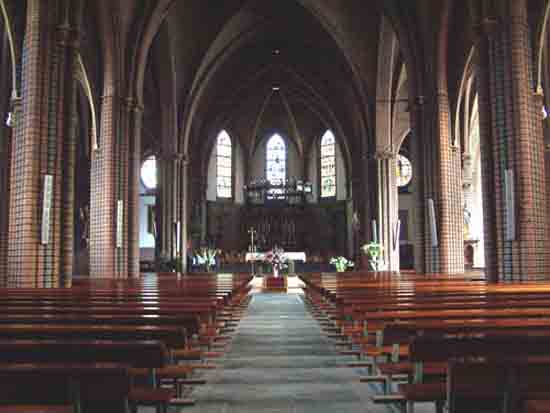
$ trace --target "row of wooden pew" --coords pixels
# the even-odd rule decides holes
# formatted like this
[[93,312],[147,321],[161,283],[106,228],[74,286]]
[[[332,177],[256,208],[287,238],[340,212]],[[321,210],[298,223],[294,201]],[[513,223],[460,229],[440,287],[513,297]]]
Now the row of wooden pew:
[[417,402],[433,402],[437,412],[476,412],[488,407],[488,411],[533,413],[550,410],[550,283],[534,282],[490,284],[483,277],[466,275],[454,276],[354,272],[341,274],[314,274],[300,277],[306,286],[304,290],[307,302],[330,336],[341,348],[342,354],[355,355],[359,359],[349,366],[366,368],[369,374],[359,379],[363,382],[380,384],[381,392],[372,398],[375,403],[391,403],[400,406],[403,412],[412,412]]
[[139,406],[154,406],[158,412],[166,412],[169,406],[194,404],[187,396],[189,387],[205,383],[197,374],[200,370],[216,367],[208,361],[219,356],[248,303],[251,277],[245,274],[195,274],[191,275],[159,274],[124,280],[83,278],[74,281],[71,288],[34,288],[0,289],[0,413],[75,412],[136,412]]

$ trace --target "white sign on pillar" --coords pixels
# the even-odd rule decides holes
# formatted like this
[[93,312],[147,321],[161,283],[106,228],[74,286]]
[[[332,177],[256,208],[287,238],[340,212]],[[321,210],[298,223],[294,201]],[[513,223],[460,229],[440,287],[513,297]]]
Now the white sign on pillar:
[[52,203],[53,189],[53,175],[44,175],[43,186],[43,198],[42,211],[41,240],[41,244],[46,245],[49,243],[50,232],[51,214]]
[[431,246],[434,247],[438,247],[438,241],[437,228],[435,210],[434,203],[433,199],[428,199],[428,213],[430,230],[431,242]]
[[395,231],[393,235],[393,251],[395,252],[397,249],[398,244],[399,246],[400,233],[401,221],[399,220],[397,220],[394,231]]
[[176,248],[176,255],[179,255],[181,251],[181,221],[177,221],[175,225],[175,234],[176,240],[175,244]]
[[505,241],[514,241],[516,238],[516,219],[515,214],[514,173],[512,169],[506,169],[504,174],[505,208]]
[[123,221],[124,207],[123,200],[118,200],[117,203],[116,227],[116,248],[122,248],[123,244]]

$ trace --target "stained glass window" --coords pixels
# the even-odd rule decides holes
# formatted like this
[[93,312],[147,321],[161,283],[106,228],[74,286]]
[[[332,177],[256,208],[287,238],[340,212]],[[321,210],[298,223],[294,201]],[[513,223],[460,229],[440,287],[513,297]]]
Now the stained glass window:
[[143,163],[141,169],[141,179],[143,184],[147,189],[151,190],[157,188],[157,162],[155,156],[149,156]]
[[396,165],[397,169],[396,171],[397,181],[397,187],[403,187],[407,186],[410,182],[412,178],[412,166],[410,160],[403,155],[399,154],[398,153]]
[[[268,140],[266,148],[266,179],[273,185],[283,185],[286,180],[286,145],[284,140],[280,135],[275,134]],[[284,189],[271,189],[268,198],[278,198],[284,196]]]
[[226,131],[222,131],[218,136],[216,149],[217,149],[216,157],[217,163],[217,173],[216,178],[217,198],[232,198],[232,143],[230,137]]
[[320,152],[321,172],[321,198],[336,197],[336,164],[335,139],[334,135],[331,131],[327,131],[323,136],[321,140]]

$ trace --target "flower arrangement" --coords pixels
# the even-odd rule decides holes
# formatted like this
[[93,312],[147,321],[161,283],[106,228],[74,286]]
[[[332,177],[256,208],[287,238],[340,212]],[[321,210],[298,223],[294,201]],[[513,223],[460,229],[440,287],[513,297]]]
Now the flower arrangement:
[[282,248],[274,247],[271,251],[267,252],[264,261],[272,265],[274,276],[278,276],[279,271],[287,267],[286,261],[287,260],[284,254],[284,250]]
[[342,272],[346,271],[349,267],[354,267],[354,263],[346,258],[342,256],[337,256],[339,257],[332,257],[330,261],[330,264],[334,265],[336,268],[337,272]]
[[216,255],[221,251],[214,248],[210,248],[202,247],[196,255],[196,260],[199,265],[205,265],[207,273],[209,272],[211,267],[216,265],[216,261],[215,259]]
[[374,271],[378,271],[383,264],[383,258],[382,256],[384,248],[383,248],[382,244],[375,242],[370,242],[370,243],[363,245],[361,249],[365,255],[369,257],[369,265],[370,269]]

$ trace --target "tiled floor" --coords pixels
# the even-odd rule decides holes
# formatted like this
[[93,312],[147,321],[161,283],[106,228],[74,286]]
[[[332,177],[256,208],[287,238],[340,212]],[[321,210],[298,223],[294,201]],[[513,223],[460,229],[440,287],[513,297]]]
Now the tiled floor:
[[208,374],[208,385],[196,389],[192,396],[198,401],[195,407],[182,409],[182,412],[197,413],[250,413],[255,412],[276,413],[375,412],[386,413],[392,411],[386,407],[372,404],[368,398],[372,393],[370,386],[358,382],[359,372],[343,366],[349,359],[337,354],[332,344],[323,335],[317,322],[309,315],[299,294],[265,294],[259,293],[254,295],[246,316],[242,319],[237,333],[225,358],[217,361],[221,368]]

